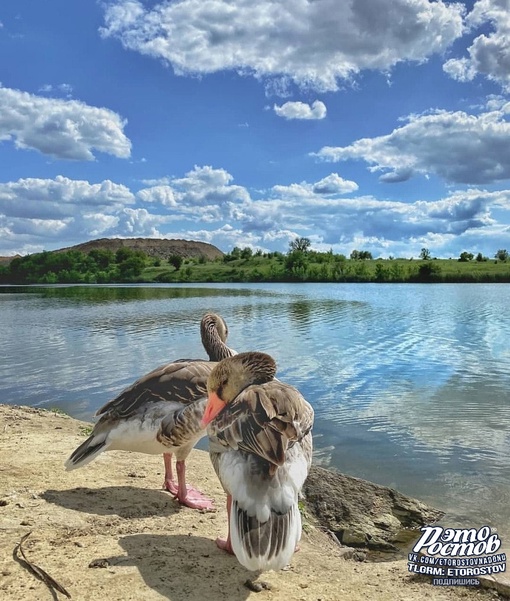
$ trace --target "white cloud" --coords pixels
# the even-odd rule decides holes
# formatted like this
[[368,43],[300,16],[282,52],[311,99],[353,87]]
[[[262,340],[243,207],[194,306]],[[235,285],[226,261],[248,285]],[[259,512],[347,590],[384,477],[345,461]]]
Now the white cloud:
[[116,231],[122,236],[131,237],[155,237],[160,238],[164,236],[158,228],[158,227],[167,221],[164,216],[157,215],[153,215],[143,208],[133,209],[125,207],[119,215],[119,225]]
[[331,174],[319,181],[313,184],[313,191],[315,194],[326,195],[351,193],[355,191],[359,188],[356,182],[344,179],[336,173],[331,173]]
[[168,185],[156,185],[149,188],[143,189],[138,192],[138,197],[142,202],[157,203],[164,206],[173,207],[177,206],[173,189]]
[[423,61],[433,54],[443,52],[456,39],[462,35],[464,7],[459,3],[422,0],[356,0],[339,4],[336,0],[284,0],[279,2],[242,0],[227,3],[222,0],[182,0],[178,2],[163,2],[147,6],[136,0],[118,0],[105,8],[105,26],[100,29],[102,36],[118,38],[125,48],[162,60],[171,65],[176,74],[204,74],[230,70],[264,79],[269,78],[273,92],[286,90],[289,82],[323,91],[337,90],[339,80],[349,79],[363,69],[388,70],[401,61]]
[[45,84],[40,87],[38,91],[42,93],[46,93],[49,94],[53,92],[56,93],[63,93],[67,98],[71,97],[73,89],[72,85],[67,83],[64,83],[54,86],[51,84]]
[[475,188],[453,191],[446,197],[433,201],[380,200],[371,196],[342,197],[347,192],[356,192],[356,185],[333,172],[315,183],[305,182],[273,186],[261,199],[253,198],[247,189],[233,184],[233,176],[225,170],[198,166],[181,178],[168,178],[169,184],[145,188],[135,194],[124,186],[107,181],[96,184],[59,177],[52,180],[28,179],[0,184],[0,255],[63,247],[96,237],[113,236],[175,237],[208,241],[227,251],[233,245],[286,251],[289,241],[298,236],[306,236],[313,240],[315,248],[349,254],[353,248],[364,248],[378,255],[417,255],[423,246],[429,247],[436,256],[458,256],[461,250],[480,251],[490,256],[508,240],[509,231],[501,215],[510,215],[510,190],[490,191]]
[[183,178],[161,178],[154,181],[156,185],[140,190],[137,195],[142,202],[157,204],[172,209],[172,214],[181,216],[194,221],[212,222],[227,216],[230,205],[248,200],[250,196],[248,192],[244,187],[232,184],[233,176],[223,169],[215,169],[210,166],[196,167]]
[[127,123],[116,113],[108,109],[94,107],[78,101],[47,98],[0,86],[0,141],[13,139],[17,148],[37,150],[42,153],[58,159],[94,160],[93,150],[108,153],[121,158],[130,157],[131,143],[122,130]]
[[66,216],[74,216],[77,210],[104,209],[115,209],[134,202],[134,196],[126,186],[106,180],[95,185],[83,180],[74,180],[58,175],[55,179],[46,179],[30,178],[20,179],[15,182],[0,183],[0,212],[8,216],[37,218],[56,219]]
[[287,186],[281,185],[276,185],[272,188],[273,196],[279,196],[283,198],[311,198],[315,195],[320,196],[326,196],[344,194],[354,192],[359,188],[355,181],[345,180],[336,173],[332,173],[321,180],[313,184],[302,182],[299,184],[294,183]]
[[485,75],[489,79],[498,83],[505,89],[510,90],[510,0],[477,0],[467,18],[467,24],[473,28],[482,27],[486,29],[489,25],[493,30],[489,33],[482,33],[475,38],[468,50],[468,57],[450,59],[444,65],[444,71],[453,78],[460,81],[471,81],[478,75]]
[[14,182],[0,183],[0,226],[2,230],[0,254],[14,250],[18,252],[35,252],[45,249],[66,246],[66,242],[74,244],[99,235],[113,235],[120,223],[120,218],[127,206],[134,203],[135,197],[127,187],[107,180],[95,185],[83,180],[74,180],[58,175],[55,179],[26,178]]
[[494,182],[510,178],[510,153],[506,151],[510,142],[510,124],[506,119],[507,108],[503,108],[475,116],[462,112],[449,112],[440,110],[427,114],[410,116],[405,125],[394,130],[390,134],[374,138],[362,138],[345,147],[323,147],[315,156],[327,161],[342,161],[350,159],[361,159],[370,164],[373,171],[385,171],[380,180],[388,182],[399,182],[410,178],[414,173],[435,174],[449,182],[475,184]]
[[[455,192],[440,200],[409,203],[402,201],[382,201],[369,196],[345,199],[319,197],[310,192],[306,195],[303,185],[272,187],[273,197],[261,200],[251,200],[231,206],[230,215],[224,221],[205,229],[181,229],[178,234],[165,231],[165,235],[205,241],[227,250],[235,246],[285,251],[290,240],[303,235],[313,240],[313,247],[319,250],[333,249],[347,254],[354,248],[370,249],[376,256],[418,256],[424,246],[432,249],[434,256],[457,256],[465,249],[491,255],[503,244],[504,236],[508,237],[508,228],[495,220],[492,215],[493,209],[504,208],[510,211],[510,191],[490,192],[475,189]],[[279,196],[274,193],[279,187],[284,193]]]
[[311,105],[301,102],[287,102],[280,106],[275,104],[273,108],[276,115],[283,117],[288,120],[298,119],[299,120],[320,120],[326,117],[327,110],[325,104],[317,99]]

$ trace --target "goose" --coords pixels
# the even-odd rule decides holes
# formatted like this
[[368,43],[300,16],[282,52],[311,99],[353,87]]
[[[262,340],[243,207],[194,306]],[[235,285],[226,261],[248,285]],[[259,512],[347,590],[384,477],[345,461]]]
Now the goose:
[[211,371],[207,383],[208,399],[201,425],[207,426],[210,442],[210,455],[214,468],[227,495],[228,535],[226,539],[216,539],[218,547],[235,555],[241,564],[249,570],[279,570],[289,563],[301,537],[301,518],[298,506],[298,495],[311,467],[312,443],[313,409],[296,388],[275,379],[276,367],[274,359],[265,353],[251,352],[235,355],[222,361]]
[[[95,415],[100,417],[91,434],[70,456],[64,465],[68,471],[85,466],[103,452],[110,450],[124,450],[152,454],[163,453],[165,472],[163,487],[175,496],[181,504],[197,509],[212,509],[212,501],[195,488],[186,485],[185,461],[192,448],[207,433],[200,422],[206,403],[206,381],[217,362],[236,353],[226,345],[229,330],[222,317],[214,313],[206,313],[201,320],[201,338],[210,360],[178,360],[159,367],[139,379],[98,410]],[[176,437],[181,436],[181,440],[173,446],[163,444],[164,433],[175,430]],[[175,482],[172,467],[172,453],[176,458],[177,482]],[[163,424],[164,428],[162,435],[158,437],[158,431]]]

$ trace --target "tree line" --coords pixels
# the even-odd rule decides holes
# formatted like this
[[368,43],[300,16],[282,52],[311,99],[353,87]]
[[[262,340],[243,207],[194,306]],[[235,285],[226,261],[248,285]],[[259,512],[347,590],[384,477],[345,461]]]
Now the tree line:
[[0,267],[0,282],[16,284],[28,284],[32,283],[45,284],[70,283],[112,283],[133,281],[140,276],[147,263],[147,256],[143,252],[127,248],[121,248],[115,253],[109,250],[97,249],[86,253],[76,250],[37,253],[13,259],[9,265]]
[[321,252],[313,250],[309,238],[297,238],[290,242],[287,253],[271,252],[235,247],[221,258],[209,261],[202,257],[184,259],[174,254],[166,259],[155,259],[138,250],[123,247],[115,253],[109,250],[97,249],[86,253],[75,250],[37,253],[13,259],[9,265],[0,266],[0,284],[60,284],[75,283],[96,284],[142,282],[387,282],[510,282],[510,263],[508,253],[505,249],[498,250],[493,262],[479,253],[475,258],[474,253],[462,252],[457,260],[434,259],[428,249],[422,249],[419,260],[394,258],[374,259],[369,251],[354,249],[348,258],[342,254],[334,254],[332,250]]

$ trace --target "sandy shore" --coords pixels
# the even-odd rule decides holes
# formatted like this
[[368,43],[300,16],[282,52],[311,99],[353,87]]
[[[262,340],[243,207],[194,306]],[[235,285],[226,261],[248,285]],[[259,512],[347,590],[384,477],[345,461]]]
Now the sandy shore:
[[23,545],[27,558],[44,569],[64,587],[74,600],[156,600],[189,601],[216,600],[243,601],[247,599],[278,601],[282,600],[325,601],[373,599],[377,601],[460,599],[490,600],[502,598],[495,590],[433,587],[426,579],[408,574],[405,561],[371,564],[344,559],[340,548],[326,535],[310,524],[306,526],[300,550],[287,570],[262,574],[259,578],[270,586],[258,593],[248,589],[244,583],[255,576],[238,564],[237,559],[216,549],[214,538],[227,532],[223,492],[204,452],[194,451],[189,462],[188,479],[215,499],[217,510],[213,513],[201,513],[179,506],[170,495],[161,490],[163,464],[160,457],[118,452],[107,453],[85,468],[65,473],[62,462],[83,439],[85,424],[69,417],[35,409],[0,405],[0,599],[19,601],[65,599],[64,595],[53,596],[47,587],[13,559],[13,550],[25,533],[32,533]]

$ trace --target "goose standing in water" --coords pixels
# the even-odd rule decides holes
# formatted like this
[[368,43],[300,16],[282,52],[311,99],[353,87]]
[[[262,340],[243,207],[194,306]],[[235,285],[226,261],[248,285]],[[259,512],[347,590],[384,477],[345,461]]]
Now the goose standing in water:
[[[65,463],[67,470],[79,468],[93,460],[101,453],[108,450],[122,450],[153,454],[163,453],[165,469],[164,487],[176,497],[181,504],[198,509],[212,509],[212,502],[199,491],[186,485],[185,461],[192,448],[207,433],[200,422],[206,403],[206,386],[207,378],[218,361],[236,354],[226,344],[228,328],[224,320],[214,313],[206,313],[201,320],[201,338],[210,360],[178,360],[160,367],[143,376],[96,412],[100,419],[95,425],[90,436],[71,455]],[[186,441],[171,446],[162,444],[160,438],[173,431]],[[172,453],[176,455],[177,483],[173,480]],[[159,428],[163,426],[163,433],[158,435]]]
[[298,506],[298,495],[310,469],[312,452],[312,429],[314,413],[311,406],[296,389],[275,379],[276,367],[274,360],[268,354],[254,352],[239,354],[220,362],[212,371],[207,382],[208,402],[201,424],[209,424],[210,452],[213,465],[227,496],[228,537],[216,541],[219,547],[235,555],[241,564],[251,570],[281,569],[289,563],[301,536],[301,518]]

